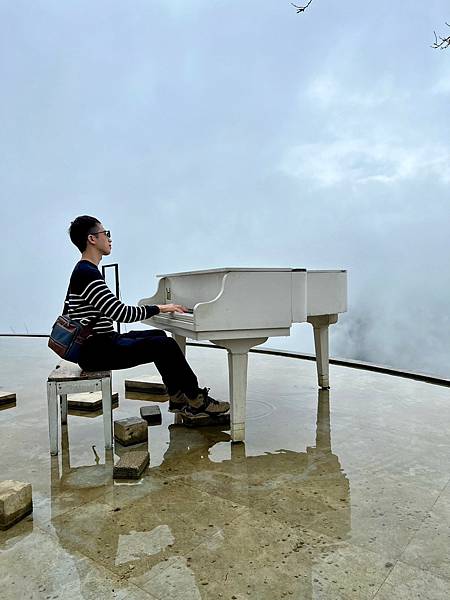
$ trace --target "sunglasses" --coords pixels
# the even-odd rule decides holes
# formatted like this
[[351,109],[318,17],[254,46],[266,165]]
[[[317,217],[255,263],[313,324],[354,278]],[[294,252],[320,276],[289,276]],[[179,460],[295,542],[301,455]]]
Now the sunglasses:
[[104,230],[96,232],[95,232],[90,235],[97,235],[101,233],[103,233],[108,237],[106,238],[111,239],[111,234],[110,230]]

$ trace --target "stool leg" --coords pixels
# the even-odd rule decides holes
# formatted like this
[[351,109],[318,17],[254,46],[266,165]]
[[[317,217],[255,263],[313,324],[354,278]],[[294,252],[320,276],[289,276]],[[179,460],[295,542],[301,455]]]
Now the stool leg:
[[102,397],[103,415],[104,427],[105,449],[112,449],[112,380],[110,377],[102,378]]
[[67,415],[68,409],[67,394],[62,394],[60,395],[61,401],[61,423],[63,424],[67,424]]
[[47,382],[48,419],[49,429],[50,451],[50,455],[58,455],[58,399],[56,386],[56,382]]

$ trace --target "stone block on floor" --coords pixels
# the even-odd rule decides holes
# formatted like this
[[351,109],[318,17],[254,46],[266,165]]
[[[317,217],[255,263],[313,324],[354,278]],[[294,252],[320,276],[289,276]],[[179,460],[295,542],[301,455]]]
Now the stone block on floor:
[[0,530],[4,530],[10,527],[32,512],[33,508],[32,499],[32,489],[31,484],[12,480],[0,481]]
[[148,440],[147,422],[141,418],[135,417],[130,417],[128,418],[114,421],[114,436],[122,445],[127,446],[144,442]]
[[135,392],[146,393],[154,395],[160,395],[164,396],[167,395],[167,391],[166,387],[159,376],[149,376],[151,377],[142,378],[134,380],[125,380],[125,389],[128,393],[128,391]]
[[114,445],[114,454],[120,457],[130,452],[148,452],[149,448],[148,447],[148,440],[142,443],[126,446],[122,445],[116,438]]
[[[102,391],[96,391],[94,392],[88,392],[72,394],[68,395],[68,408],[73,410],[84,411],[96,411],[102,408]],[[119,401],[118,392],[112,394],[112,407],[118,406]]]
[[0,405],[7,404],[11,404],[16,402],[16,394],[10,392],[0,391]]
[[142,452],[136,452],[132,451],[123,454],[113,469],[113,478],[129,478],[138,479],[142,474],[149,463],[149,455],[148,451]]
[[159,406],[144,406],[140,408],[140,414],[143,419],[150,425],[160,425],[162,422],[162,418],[161,411]]
[[146,392],[139,392],[125,390],[125,398],[128,400],[135,400],[145,402],[165,403],[169,401],[169,395],[154,394]]

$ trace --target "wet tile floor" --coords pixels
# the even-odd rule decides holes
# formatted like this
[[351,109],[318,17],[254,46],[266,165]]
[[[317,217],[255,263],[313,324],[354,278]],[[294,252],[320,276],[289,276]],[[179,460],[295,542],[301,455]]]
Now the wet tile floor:
[[[0,535],[0,597],[7,599],[111,599],[152,600],[281,599],[450,599],[450,389],[386,375],[331,366],[331,391],[317,391],[315,364],[290,358],[250,354],[246,444],[230,444],[229,431],[218,428],[187,428],[177,424],[162,402],[163,425],[149,428],[150,467],[139,481],[113,481],[112,467],[118,456],[103,449],[102,416],[89,418],[69,413],[68,427],[62,427],[62,448],[58,457],[49,456],[45,380],[56,362],[43,339],[1,339],[0,344],[0,389],[17,392],[17,404],[0,411],[0,478],[32,483],[34,513]],[[227,360],[223,350],[189,347],[188,358],[200,380],[216,397],[227,398]],[[125,398],[124,380],[156,374],[153,365],[115,372],[113,386],[121,398],[114,419],[137,415],[145,401]]]

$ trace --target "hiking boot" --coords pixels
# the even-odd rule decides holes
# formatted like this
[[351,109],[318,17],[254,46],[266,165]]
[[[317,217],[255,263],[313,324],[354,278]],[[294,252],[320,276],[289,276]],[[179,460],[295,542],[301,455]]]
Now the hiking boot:
[[184,412],[183,411],[187,405],[189,400],[187,396],[183,392],[179,390],[176,394],[169,396],[169,412],[176,413]]
[[230,404],[225,401],[218,401],[212,398],[208,395],[209,391],[209,388],[199,389],[196,399],[188,399],[187,405],[183,411],[184,415],[190,418],[219,415],[228,412],[230,408]]

